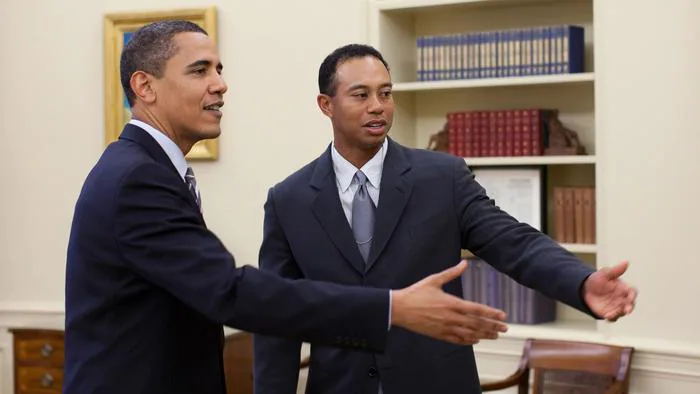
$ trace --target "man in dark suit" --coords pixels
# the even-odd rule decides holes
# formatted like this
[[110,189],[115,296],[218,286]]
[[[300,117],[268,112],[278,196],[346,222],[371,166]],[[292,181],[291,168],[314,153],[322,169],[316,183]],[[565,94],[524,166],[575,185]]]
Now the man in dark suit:
[[159,394],[225,393],[222,364],[223,324],[248,331],[367,351],[383,351],[390,327],[400,327],[457,344],[468,344],[484,338],[494,338],[505,329],[503,312],[461,300],[441,290],[442,285],[461,275],[463,263],[404,288],[392,291],[286,279],[250,267],[236,268],[235,261],[215,235],[208,230],[202,217],[200,192],[184,157],[197,141],[219,136],[225,84],[221,76],[222,66],[215,46],[202,29],[190,22],[169,21],[150,24],[134,34],[121,56],[121,81],[134,115],[117,142],[110,144],[87,177],[76,204],[67,253],[64,394]]
[[[370,287],[402,287],[422,277],[441,270],[460,258],[461,249],[467,249],[518,281],[595,317],[613,320],[631,312],[637,292],[617,278],[625,271],[625,264],[596,272],[543,234],[497,208],[474,178],[463,159],[440,153],[403,147],[387,137],[393,119],[394,105],[389,69],[381,54],[365,45],[349,45],[332,52],[320,66],[318,105],[333,125],[333,141],[321,156],[270,189],[265,207],[264,237],[260,255],[260,269],[291,278],[303,278]],[[480,393],[479,381],[472,347],[448,344],[399,328],[391,328],[385,353],[377,354],[312,344],[306,393],[363,394],[452,394]],[[255,335],[255,394],[290,394],[296,392],[301,341]],[[457,296],[463,294],[460,280],[446,284],[446,291]]]

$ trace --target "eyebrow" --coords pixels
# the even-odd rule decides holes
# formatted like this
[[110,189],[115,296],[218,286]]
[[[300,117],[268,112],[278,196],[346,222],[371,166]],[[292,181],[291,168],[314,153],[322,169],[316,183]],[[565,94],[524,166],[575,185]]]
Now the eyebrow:
[[[348,89],[348,91],[352,91],[358,89],[366,89],[370,88],[366,85],[362,84],[357,84],[350,86]],[[380,89],[388,87],[393,87],[393,84],[390,82],[388,82],[383,84],[379,87]]]
[[[192,63],[187,66],[188,69],[191,69],[202,66],[207,67],[211,66],[212,62],[208,60],[202,59],[203,60],[198,60]],[[223,67],[222,63],[219,62],[216,67],[218,71],[222,71]]]

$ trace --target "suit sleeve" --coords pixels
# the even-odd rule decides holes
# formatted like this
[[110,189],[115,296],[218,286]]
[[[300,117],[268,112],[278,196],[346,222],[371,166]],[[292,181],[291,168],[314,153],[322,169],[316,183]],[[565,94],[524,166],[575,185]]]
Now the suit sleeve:
[[336,346],[382,351],[387,340],[386,317],[389,312],[389,290],[346,287],[340,285],[302,280],[290,280],[271,273],[262,272],[251,266],[237,268],[234,259],[215,235],[207,229],[198,213],[188,200],[187,189],[173,179],[173,173],[158,164],[146,164],[137,167],[121,180],[116,205],[115,231],[117,246],[126,264],[144,279],[163,289],[213,321],[253,333],[286,337]]
[[546,235],[527,224],[520,222],[496,206],[493,200],[488,197],[485,190],[475,179],[464,160],[457,160],[454,167],[455,205],[460,222],[462,247],[469,250],[497,269],[524,285],[597,318],[588,308],[583,301],[581,290],[584,280],[595,271]]
[[[295,394],[297,390],[299,372],[301,341],[256,334],[254,338],[254,392],[258,394]],[[263,240],[260,251],[259,266],[261,270],[273,273],[287,278],[296,279],[302,278],[302,274],[291,252],[286,236],[278,221],[274,202],[273,189],[270,189],[264,208],[265,212],[263,234]]]

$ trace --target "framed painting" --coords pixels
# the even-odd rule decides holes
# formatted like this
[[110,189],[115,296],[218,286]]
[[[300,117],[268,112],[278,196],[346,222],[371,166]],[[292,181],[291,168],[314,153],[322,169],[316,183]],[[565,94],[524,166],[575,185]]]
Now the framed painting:
[[[217,18],[215,6],[210,8],[173,10],[167,11],[156,11],[106,14],[104,24],[104,44],[105,132],[106,144],[116,140],[124,126],[131,118],[130,107],[121,86],[119,63],[122,50],[135,31],[142,26],[155,21],[175,19],[187,20],[196,23],[206,31],[216,45],[217,41]],[[187,160],[218,160],[218,138],[201,141],[195,144],[187,156]]]
[[496,205],[519,221],[525,223],[542,232],[546,231],[545,209],[546,177],[545,167],[528,167],[494,168],[485,167],[472,170],[477,182],[483,186],[488,196],[495,201]]

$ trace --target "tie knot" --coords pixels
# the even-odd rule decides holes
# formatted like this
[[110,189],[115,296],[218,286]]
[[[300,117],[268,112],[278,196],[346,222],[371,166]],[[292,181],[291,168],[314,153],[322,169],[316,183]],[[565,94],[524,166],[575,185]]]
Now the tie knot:
[[187,178],[194,178],[194,173],[192,168],[188,166],[186,171],[185,176]]
[[355,179],[356,178],[359,185],[360,186],[361,186],[365,185],[368,179],[367,178],[365,174],[360,170],[358,170],[355,175]]

